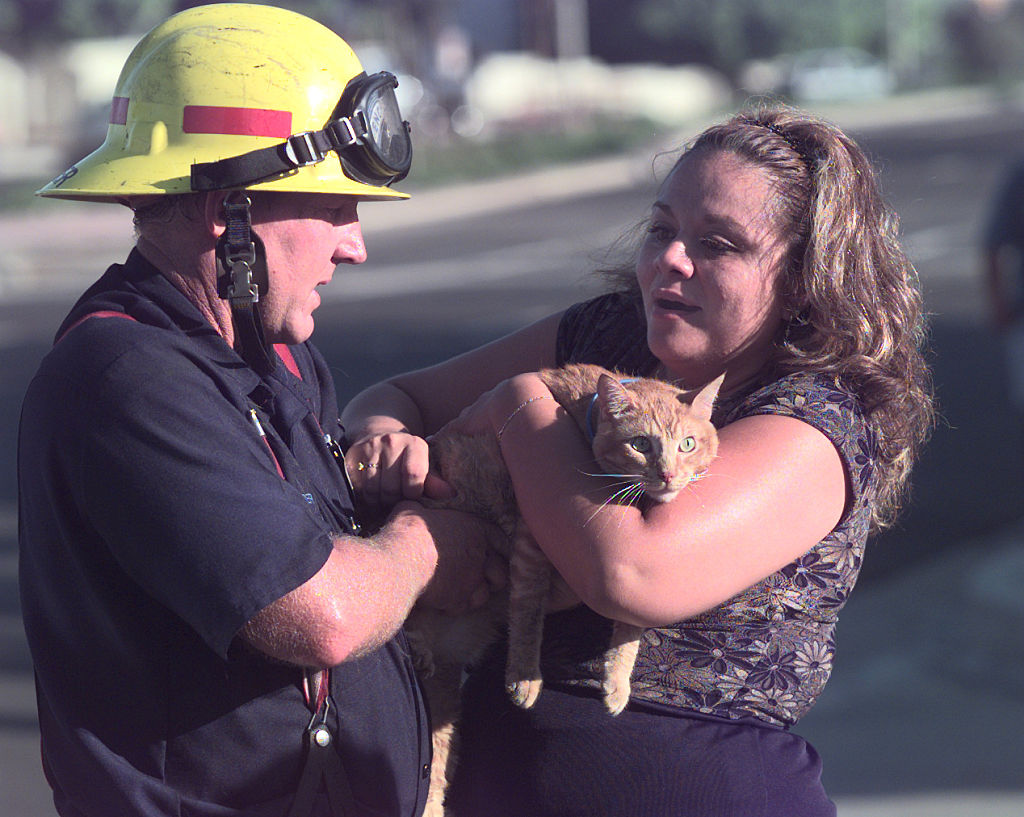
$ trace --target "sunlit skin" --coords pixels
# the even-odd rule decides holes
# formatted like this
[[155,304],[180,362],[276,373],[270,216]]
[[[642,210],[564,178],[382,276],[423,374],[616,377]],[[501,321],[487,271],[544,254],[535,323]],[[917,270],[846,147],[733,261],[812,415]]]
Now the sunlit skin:
[[[524,521],[555,568],[583,603],[603,616],[643,627],[664,626],[710,610],[806,553],[835,527],[848,500],[846,478],[838,450],[820,430],[796,418],[767,415],[746,416],[720,428],[718,454],[706,476],[667,502],[644,507],[605,502],[581,465],[593,455],[575,423],[560,408],[534,370],[554,365],[561,316],[554,315],[485,346],[429,368],[411,372],[367,390],[348,404],[342,418],[354,441],[347,453],[351,465],[374,462],[376,468],[353,472],[363,497],[382,504],[422,494],[429,465],[425,437],[452,420],[463,433],[502,433],[501,449]],[[682,380],[687,387],[702,385],[725,372],[725,392],[741,393],[764,374],[786,312],[781,286],[787,240],[772,217],[778,193],[763,170],[726,151],[702,149],[688,155],[662,184],[635,269],[648,324],[648,345],[659,360],[660,376]]]
[[330,283],[337,264],[360,264],[366,260],[367,254],[357,213],[357,198],[332,195],[310,195],[294,196],[283,194],[266,198],[265,203],[257,198],[252,214],[253,228],[263,241],[266,251],[270,282],[269,291],[260,301],[260,312],[268,340],[277,343],[299,344],[309,339],[314,329],[313,311],[320,305],[319,287]]
[[769,177],[760,169],[745,162],[729,151],[700,150],[687,156],[666,179],[653,206],[647,236],[640,251],[636,271],[648,324],[648,343],[670,377],[680,379],[690,387],[705,384],[723,371],[727,372],[726,389],[732,390],[761,370],[784,315],[779,283],[783,248],[765,206],[774,196]]

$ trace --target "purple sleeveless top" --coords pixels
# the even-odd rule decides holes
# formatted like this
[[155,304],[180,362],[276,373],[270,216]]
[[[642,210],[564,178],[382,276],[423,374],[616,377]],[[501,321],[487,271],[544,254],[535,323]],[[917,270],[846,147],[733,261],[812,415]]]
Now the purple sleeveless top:
[[[868,536],[874,491],[875,438],[855,395],[832,377],[795,373],[719,404],[714,420],[719,427],[749,415],[770,414],[795,417],[819,429],[834,443],[842,458],[853,493],[841,521],[832,532],[800,558],[721,605],[692,619],[645,631],[632,680],[632,700],[730,718],[753,716],[776,725],[791,726],[813,705],[831,673],[835,647],[834,632],[838,616],[856,581]],[[645,320],[636,298],[615,292],[569,308],[560,326],[557,351],[559,363],[590,362],[633,374],[650,373],[658,363],[647,348]],[[606,644],[612,623],[583,607],[548,617],[542,666],[546,682],[559,686],[598,688],[601,671],[600,654]]]

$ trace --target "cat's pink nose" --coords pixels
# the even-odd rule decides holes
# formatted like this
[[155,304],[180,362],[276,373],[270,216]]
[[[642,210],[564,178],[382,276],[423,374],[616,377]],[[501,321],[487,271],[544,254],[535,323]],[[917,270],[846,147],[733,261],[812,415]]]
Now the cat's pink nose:
[[670,471],[663,471],[659,473],[662,480],[666,485],[670,484],[674,477],[674,473]]

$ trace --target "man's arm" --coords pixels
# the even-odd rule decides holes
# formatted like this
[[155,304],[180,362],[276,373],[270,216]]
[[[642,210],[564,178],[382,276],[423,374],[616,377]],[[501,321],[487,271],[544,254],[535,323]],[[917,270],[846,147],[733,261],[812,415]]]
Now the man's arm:
[[501,532],[474,516],[454,511],[425,509],[415,503],[401,503],[381,531],[371,538],[336,537],[332,552],[319,572],[298,588],[264,608],[241,629],[240,637],[260,652],[285,662],[308,667],[328,667],[369,652],[383,644],[398,630],[415,601],[429,588],[425,601],[438,608],[456,611],[481,604],[488,596],[484,568],[486,552],[497,544],[491,540]]

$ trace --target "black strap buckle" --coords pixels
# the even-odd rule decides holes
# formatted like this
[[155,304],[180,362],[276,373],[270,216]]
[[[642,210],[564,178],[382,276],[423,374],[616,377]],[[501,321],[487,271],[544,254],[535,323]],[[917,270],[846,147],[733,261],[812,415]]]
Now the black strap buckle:
[[357,133],[351,119],[347,117],[329,121],[325,126],[322,132],[330,143],[332,149],[339,152],[345,148],[361,143],[361,135]]
[[283,151],[286,158],[296,168],[317,164],[324,159],[326,153],[318,148],[315,139],[316,133],[312,131],[306,131],[289,136],[283,147]]
[[254,268],[257,258],[256,248],[249,226],[251,201],[247,195],[233,194],[224,199],[223,205],[225,213],[226,228],[225,241],[223,248],[223,263],[230,275],[227,290],[227,298],[234,304],[250,305],[259,301],[259,288],[254,279]]

